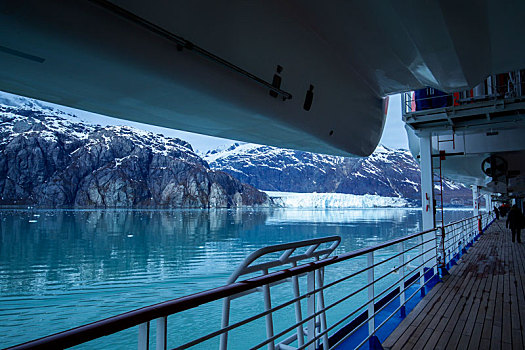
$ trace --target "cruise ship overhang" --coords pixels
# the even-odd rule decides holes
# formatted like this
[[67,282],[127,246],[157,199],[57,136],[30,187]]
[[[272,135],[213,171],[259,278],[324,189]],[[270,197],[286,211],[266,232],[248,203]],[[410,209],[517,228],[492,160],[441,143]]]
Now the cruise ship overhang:
[[115,117],[226,138],[330,154],[366,156],[374,150],[382,134],[387,95],[428,86],[449,92],[471,88],[489,75],[522,68],[525,61],[524,1],[442,1],[438,2],[394,1],[334,1],[329,4],[317,1],[248,1],[87,0],[69,1],[47,0],[8,0],[0,2],[0,90]]
[[[411,152],[416,158],[421,155],[420,138],[431,138],[433,173],[440,173],[445,177],[466,184],[479,187],[485,192],[498,193],[502,194],[504,199],[511,197],[525,197],[525,71],[521,70],[489,77],[485,83],[474,89],[452,95],[427,98],[427,102],[447,99],[450,103],[442,107],[417,110],[413,93],[403,93],[403,118],[405,122]],[[506,82],[502,85],[491,84],[497,80]]]

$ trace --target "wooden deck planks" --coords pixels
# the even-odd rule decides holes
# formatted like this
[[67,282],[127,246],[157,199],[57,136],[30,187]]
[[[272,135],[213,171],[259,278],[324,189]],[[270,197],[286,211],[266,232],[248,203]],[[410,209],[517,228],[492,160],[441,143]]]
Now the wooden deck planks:
[[510,239],[510,231],[504,228],[504,221],[500,220],[492,225],[480,239],[462,258],[459,264],[454,267],[444,282],[437,285],[417,306],[385,341],[383,347],[387,349],[522,349],[525,343],[523,324],[525,320],[525,244],[512,243]]
[[[471,275],[466,270],[469,265],[465,263],[461,263],[453,270],[451,270],[451,276],[454,276],[456,281],[461,281],[462,283],[458,289],[451,285],[450,280],[448,280],[443,284],[447,285],[446,291],[450,296],[450,302],[444,301],[443,305],[441,305],[441,309],[449,313],[447,318],[441,318],[438,326],[435,331],[429,339],[425,348],[428,349],[442,348],[446,347],[446,342],[449,338],[453,330],[452,326],[456,324],[449,321],[452,319],[457,318],[457,312],[463,310],[461,298],[465,298],[463,292],[472,290],[468,286],[472,287],[472,279],[464,278],[464,274]],[[469,261],[474,257],[466,255],[462,258],[463,262]],[[450,313],[452,310],[456,315]],[[454,302],[455,299],[458,302]]]
[[511,307],[513,316],[512,317],[512,349],[523,349],[525,345],[525,340],[522,327],[525,320],[525,290],[524,286],[525,278],[525,254],[523,245],[512,246],[512,247],[512,251],[514,259],[513,271],[514,273],[511,278],[513,284],[515,288],[515,293],[511,298],[512,305]]
[[488,300],[486,291],[490,290],[492,281],[493,265],[480,265],[477,271],[483,275],[475,295],[474,305],[468,317],[458,345],[458,349],[478,349],[483,327],[483,322],[487,308]]
[[[472,294],[476,294],[476,291],[482,279],[472,278],[474,274],[478,273],[478,269],[472,270],[465,275],[465,271],[453,271],[457,276],[467,282],[468,281],[467,285],[455,293],[459,297],[457,305],[452,305],[454,312],[448,319],[442,334],[437,335],[436,341],[432,343],[429,340],[429,344],[428,348],[442,349],[449,348],[455,348],[459,342],[461,333],[462,332],[466,322],[460,322],[461,319],[466,320],[469,318],[473,297],[471,298]],[[467,269],[477,259],[476,256],[471,254],[470,256],[464,258],[462,264]],[[452,309],[449,305],[448,310]]]
[[[453,297],[451,293],[442,292],[446,285],[441,283],[434,287],[431,291],[418,305],[408,316],[404,323],[407,325],[407,329],[401,325],[395,330],[393,334],[398,333],[402,339],[411,340],[412,346],[417,342],[426,328],[434,329],[437,325],[432,322],[438,322],[445,310],[439,307],[445,301],[447,305]],[[450,285],[454,286],[461,280],[453,275]],[[437,315],[433,320],[425,316],[429,313],[433,313]],[[404,345],[402,341],[397,344],[397,346],[393,344],[392,349],[399,348]],[[415,316],[412,316],[416,310]]]
[[[437,293],[428,296],[418,305],[426,305],[420,314],[410,322],[404,322],[408,327],[409,323],[415,325],[406,329],[403,338],[408,340],[397,342],[391,349],[406,347],[418,347],[424,345],[423,343],[428,339],[428,343],[432,349],[446,325],[449,317],[444,317],[447,310],[450,314],[455,306],[459,298],[456,293],[450,291],[461,290],[469,281],[461,277],[461,273],[451,274],[447,279],[447,283],[440,283],[433,289],[431,293],[438,287]],[[467,266],[463,264],[455,265],[454,269],[462,272]],[[433,330],[430,338],[422,336],[426,329]],[[391,336],[382,346],[389,347],[388,340],[395,338]],[[403,323],[395,331],[403,331]],[[431,318],[427,317],[428,314],[433,314]],[[427,331],[425,335],[430,333]]]

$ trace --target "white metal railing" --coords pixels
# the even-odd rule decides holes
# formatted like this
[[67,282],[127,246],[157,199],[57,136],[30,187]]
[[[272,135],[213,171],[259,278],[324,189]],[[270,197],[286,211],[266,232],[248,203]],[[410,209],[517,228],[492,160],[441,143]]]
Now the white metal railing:
[[[143,308],[13,347],[17,349],[40,348],[65,348],[138,326],[138,349],[150,349],[150,325],[154,323],[156,350],[167,349],[168,339],[179,339],[183,333],[191,338],[176,345],[175,349],[186,349],[206,342],[206,348],[226,348],[234,330],[251,326],[264,319],[266,332],[251,332],[248,339],[242,339],[247,344],[243,348],[259,349],[265,347],[269,349],[335,349],[348,340],[357,332],[367,331],[367,335],[351,341],[359,347],[368,342],[377,341],[376,333],[397,314],[404,318],[406,303],[419,294],[424,295],[427,285],[439,277],[438,264],[445,264],[475,239],[479,231],[479,224],[485,226],[492,220],[493,214],[484,214],[447,225],[386,242],[378,245],[335,256],[330,256],[339,243],[339,236],[268,247],[249,256],[230,278],[229,284],[213,289]],[[214,330],[202,335],[192,334],[180,327],[168,328],[168,316],[174,317],[185,311],[208,305],[214,302],[221,302],[228,307],[223,307],[223,320]],[[249,316],[231,323],[230,317],[230,300],[248,298],[256,291],[263,292],[264,310],[250,312]],[[292,293],[283,293],[287,281],[292,284]],[[242,281],[237,281],[238,277],[246,274],[257,275]],[[273,317],[284,312],[291,317]],[[232,344],[239,342],[239,338],[233,339]],[[395,308],[387,312],[386,307]]]
[[[241,276],[259,272],[266,276],[271,269],[285,266],[296,267],[298,263],[307,261],[325,259],[337,248],[341,240],[339,236],[328,237],[270,246],[259,249],[248,256],[231,275],[227,282],[229,284],[234,283]],[[304,344],[304,337],[307,333],[310,340],[315,332],[307,332],[300,323],[297,327],[297,333],[288,337],[276,345],[281,349],[288,347],[295,340],[300,346]],[[260,288],[251,290],[239,295],[224,298],[223,305],[223,312],[221,325],[224,330],[229,324],[231,300],[261,290]],[[315,283],[322,287],[324,282],[324,267],[308,273],[307,291],[313,293]],[[317,309],[321,309],[320,320],[320,331],[326,330],[326,316],[324,312],[324,295],[322,289],[318,294]],[[262,287],[265,311],[271,311],[271,301],[270,284]],[[274,333],[272,313],[266,314],[266,334],[268,339],[273,339]],[[300,298],[299,276],[293,276],[291,280],[294,298]],[[294,304],[294,311],[297,323],[303,319],[301,303],[298,299]],[[312,315],[316,309],[315,299],[310,296],[307,300],[308,315]],[[226,350],[228,332],[221,334],[220,345],[220,350]],[[319,324],[314,324],[313,317],[308,324],[308,329],[318,328]],[[268,343],[268,348],[272,350],[276,348],[273,340]],[[326,333],[323,341],[328,343],[328,337]],[[283,279],[280,283],[288,282]]]
[[461,254],[465,252],[466,248],[474,242],[477,236],[482,232],[479,231],[486,227],[493,220],[494,216],[493,214],[488,214],[484,215],[481,215],[475,220],[466,221],[462,220],[445,225],[443,229],[445,234],[443,240],[443,232],[437,232],[442,235],[438,239],[440,246],[440,255],[439,260],[442,261],[445,266],[447,266],[454,260],[461,256]]

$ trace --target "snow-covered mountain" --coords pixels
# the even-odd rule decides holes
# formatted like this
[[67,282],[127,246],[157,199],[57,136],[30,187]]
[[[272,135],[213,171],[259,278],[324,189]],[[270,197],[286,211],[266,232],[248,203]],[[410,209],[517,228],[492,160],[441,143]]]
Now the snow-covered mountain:
[[[408,150],[397,150],[379,146],[372,155],[366,158],[346,158],[251,144],[236,144],[224,150],[207,152],[204,156],[211,168],[227,172],[238,179],[264,191],[338,193],[361,195],[375,195],[385,197],[396,197],[406,199],[415,205],[420,203],[420,167]],[[444,180],[444,205],[468,204],[471,200],[471,192],[465,186]]]
[[291,192],[337,192],[333,190],[356,161],[356,159],[330,156],[306,152],[283,149],[269,146],[264,146],[253,144],[241,144],[237,143],[222,151],[211,151],[205,154],[203,158],[215,169],[220,169],[243,181],[263,190]]
[[23,97],[0,97],[0,205],[36,205],[50,207],[74,206],[79,207],[235,207],[245,205],[270,204],[267,195],[221,171],[213,171],[192,149],[189,143],[182,140],[148,132],[125,126],[102,126],[85,123],[74,115]]

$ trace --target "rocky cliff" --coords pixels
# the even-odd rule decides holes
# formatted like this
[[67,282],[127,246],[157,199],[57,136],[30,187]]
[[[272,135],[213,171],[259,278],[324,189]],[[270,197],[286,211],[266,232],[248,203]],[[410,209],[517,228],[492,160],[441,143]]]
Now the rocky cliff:
[[32,205],[50,207],[186,207],[194,208],[233,207],[270,204],[268,196],[249,185],[244,184],[227,173],[210,169],[207,163],[200,158],[185,141],[142,131],[129,127],[104,127],[83,123],[71,115],[28,100],[20,105],[14,106],[0,103],[0,205]]

